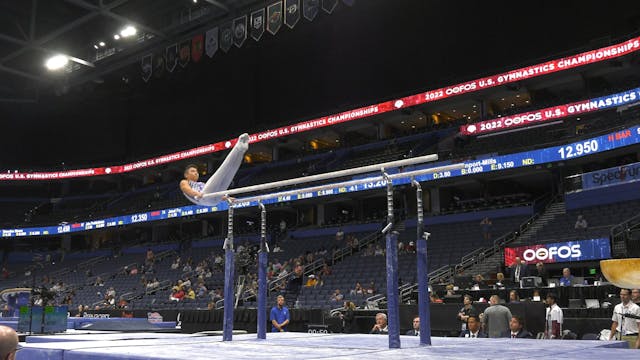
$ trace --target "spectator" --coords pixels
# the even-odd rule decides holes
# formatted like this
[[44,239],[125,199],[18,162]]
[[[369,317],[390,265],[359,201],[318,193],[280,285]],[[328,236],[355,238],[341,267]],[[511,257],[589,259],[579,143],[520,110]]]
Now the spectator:
[[510,310],[506,307],[500,304],[500,297],[497,295],[492,295],[489,300],[490,305],[484,312],[482,319],[485,331],[490,338],[500,338],[504,332],[509,330],[509,323],[512,317]]
[[559,279],[560,286],[570,286],[574,285],[574,277],[571,273],[569,268],[564,268],[563,271],[563,276]]
[[468,317],[467,322],[467,330],[461,331],[460,337],[469,338],[488,338],[487,334],[480,330],[480,321],[479,323],[478,318],[474,313]]
[[350,301],[345,301],[343,305],[343,311],[338,315],[342,321],[342,333],[353,333],[353,323],[355,315],[354,312],[356,308],[355,304]]
[[503,289],[506,287],[504,274],[502,272],[498,272],[496,275],[496,279],[495,286],[494,288],[499,289]]
[[631,301],[640,306],[640,289],[633,289],[631,293]]
[[473,284],[472,287],[478,289],[484,289],[488,288],[484,280],[484,278],[481,274],[477,274],[474,278]]
[[188,289],[185,293],[185,294],[184,298],[187,299],[191,300],[195,300],[196,296],[195,292],[190,286],[186,289]]
[[388,334],[387,315],[383,313],[377,313],[375,319],[375,323],[371,330],[370,329],[370,334]]
[[515,290],[511,290],[509,293],[509,303],[520,303],[521,300],[520,299],[518,292]]
[[341,227],[340,227],[336,233],[336,241],[342,241],[344,238],[344,232]]
[[286,285],[286,291],[287,295],[290,299],[291,305],[297,301],[298,296],[303,284],[302,282],[303,272],[303,268],[301,264],[296,264],[295,268],[288,281]]
[[14,360],[17,352],[22,348],[19,344],[19,339],[17,334],[14,329],[6,326],[0,326],[0,358],[8,360]]
[[620,340],[629,342],[629,348],[636,349],[640,349],[640,338],[638,335],[640,324],[640,319],[635,317],[640,317],[640,307],[631,301],[630,296],[631,292],[630,289],[622,288],[620,291],[620,296],[621,302],[614,307],[612,319],[611,331],[609,340],[612,340],[616,334],[620,334]]
[[586,220],[583,216],[584,215],[578,215],[574,228],[577,230],[585,230],[588,228],[588,224]]
[[412,325],[412,329],[407,332],[406,335],[413,336],[419,336],[420,334],[420,318],[417,316],[413,318]]
[[431,303],[443,303],[443,301],[435,292],[431,292],[430,295],[430,299]]
[[562,332],[563,316],[563,312],[561,308],[557,305],[557,298],[555,294],[549,293],[546,298],[547,307],[545,316],[546,322],[544,334],[544,339],[560,339]]
[[350,294],[351,295],[362,295],[366,292],[365,291],[361,285],[360,282],[356,282],[354,289],[351,289]]
[[461,324],[461,331],[467,330],[467,324],[468,318],[472,315],[477,316],[478,312],[473,305],[473,300],[470,294],[465,294],[463,300],[464,306],[460,310],[457,316],[458,320],[460,320]]
[[491,238],[492,221],[487,217],[485,217],[480,223],[481,228],[484,240],[490,240]]
[[271,309],[270,318],[272,325],[272,332],[285,332],[290,321],[289,309],[285,305],[285,298],[281,295],[277,295],[277,305]]
[[414,241],[410,241],[406,247],[406,252],[409,253],[414,253],[416,252],[416,248],[415,243]]
[[516,257],[514,262],[511,268],[511,279],[514,283],[519,285],[522,278],[528,276],[528,269],[525,261],[520,259],[519,257]]
[[548,284],[548,275],[547,271],[542,262],[538,262],[536,265],[536,269],[535,276],[539,276],[542,280],[542,285],[545,286]]
[[342,302],[344,298],[344,297],[343,293],[342,295],[340,289],[336,289],[332,295],[331,296],[330,300],[333,302]]
[[307,281],[305,285],[305,287],[314,287],[318,284],[318,280],[314,274],[310,274],[312,275],[309,275]]
[[177,270],[180,266],[181,258],[178,256],[174,261],[171,266],[172,271],[173,270]]
[[375,256],[384,256],[385,253],[381,246],[382,245],[377,244],[375,248],[374,255]]
[[510,330],[504,333],[502,337],[511,338],[533,338],[533,335],[528,331],[525,328],[524,318],[520,316],[514,315],[511,319],[509,325]]
[[369,285],[366,290],[366,294],[375,294],[377,291],[374,281],[371,281]]

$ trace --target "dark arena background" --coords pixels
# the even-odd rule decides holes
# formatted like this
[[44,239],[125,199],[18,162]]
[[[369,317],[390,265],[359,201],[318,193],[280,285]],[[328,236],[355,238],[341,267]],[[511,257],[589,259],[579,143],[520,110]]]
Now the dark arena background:
[[[264,357],[335,358],[520,359],[549,356],[559,359],[598,358],[637,359],[639,309],[630,304],[640,301],[640,6],[630,1],[544,1],[516,4],[511,1],[329,0],[0,0],[0,251],[2,262],[0,281],[0,357],[23,359],[191,359]],[[205,189],[203,199],[186,197],[179,186],[190,163],[204,183],[243,145],[242,133],[248,133],[248,146],[228,188]],[[475,318],[486,338],[472,339]],[[519,324],[531,337],[511,339]],[[10,345],[13,328],[23,349]],[[276,305],[281,294],[286,312]]]

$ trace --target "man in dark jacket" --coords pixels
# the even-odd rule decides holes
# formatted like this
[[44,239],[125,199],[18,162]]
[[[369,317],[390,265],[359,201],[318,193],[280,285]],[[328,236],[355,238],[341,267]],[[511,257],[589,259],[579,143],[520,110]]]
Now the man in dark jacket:
[[523,317],[517,315],[513,315],[511,319],[509,324],[510,330],[503,332],[502,337],[511,338],[533,338],[533,336],[530,332],[525,329],[524,325],[525,325]]
[[488,338],[487,334],[480,330],[480,323],[478,318],[474,313],[468,317],[467,322],[467,330],[461,331],[460,337],[471,338]]

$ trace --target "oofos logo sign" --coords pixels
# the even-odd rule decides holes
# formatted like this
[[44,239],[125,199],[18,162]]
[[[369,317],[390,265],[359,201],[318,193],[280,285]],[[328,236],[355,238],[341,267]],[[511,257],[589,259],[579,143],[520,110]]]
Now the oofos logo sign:
[[528,249],[523,252],[523,259],[527,261],[553,261],[556,257],[562,259],[579,258],[583,255],[579,244],[576,244],[571,246],[558,246],[560,247],[552,246],[548,248],[544,247],[533,249]]

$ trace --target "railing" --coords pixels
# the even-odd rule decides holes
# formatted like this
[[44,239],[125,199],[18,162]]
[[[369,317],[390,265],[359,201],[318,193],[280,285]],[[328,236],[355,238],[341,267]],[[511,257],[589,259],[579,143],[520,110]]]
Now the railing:
[[77,267],[78,269],[82,269],[98,263],[107,260],[107,256],[100,256],[85,261],[78,264]]
[[[383,235],[378,229],[376,231],[364,237],[362,240],[358,240],[358,245],[355,251],[359,251],[361,250],[370,244],[377,242]],[[343,259],[344,257],[352,255],[354,251],[354,248],[350,246],[346,246],[340,249],[339,249],[334,252],[332,261],[334,263]]]
[[627,243],[629,239],[629,235],[631,231],[636,229],[640,227],[640,213],[628,219],[623,222],[612,227],[610,231],[610,236],[612,243],[612,248],[614,252],[612,257],[621,257],[626,256]]

